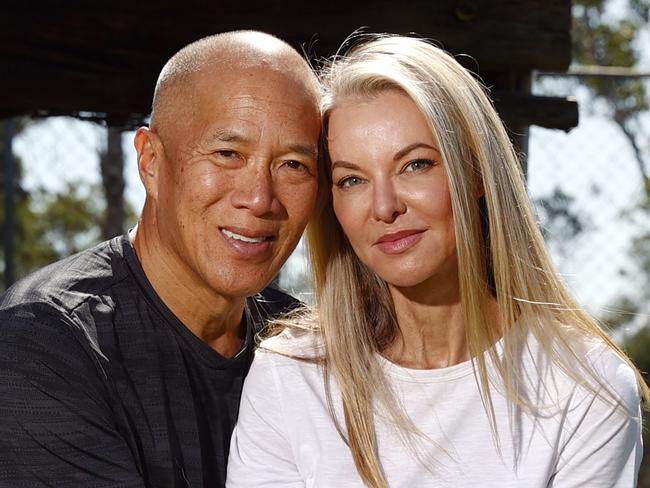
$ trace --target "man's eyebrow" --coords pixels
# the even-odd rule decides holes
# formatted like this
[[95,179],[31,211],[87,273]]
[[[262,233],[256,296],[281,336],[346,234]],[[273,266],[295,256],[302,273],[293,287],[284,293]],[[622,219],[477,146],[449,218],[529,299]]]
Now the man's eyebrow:
[[416,142],[407,146],[396,153],[393,158],[394,161],[401,159],[405,156],[410,152],[416,149],[421,148],[427,148],[433,150],[439,154],[439,150],[435,147],[425,143],[420,142]]
[[316,160],[318,156],[318,151],[316,146],[308,144],[297,143],[295,144],[289,144],[288,146],[289,152],[294,152],[309,158]]
[[212,132],[211,137],[212,140],[226,142],[246,142],[249,140],[244,135],[237,131],[230,129],[222,128],[218,128]]
[[[215,141],[227,142],[244,143],[250,142],[250,139],[243,134],[235,130],[226,128],[216,128],[211,135],[211,139]],[[287,152],[293,152],[316,160],[318,155],[318,150],[315,145],[299,143],[287,145]]]

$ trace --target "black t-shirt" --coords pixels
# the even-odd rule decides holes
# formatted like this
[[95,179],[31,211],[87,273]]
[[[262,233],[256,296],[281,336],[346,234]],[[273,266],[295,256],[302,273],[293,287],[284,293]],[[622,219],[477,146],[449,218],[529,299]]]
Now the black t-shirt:
[[189,331],[162,302],[146,278],[127,236],[121,236],[47,267],[18,282],[0,298],[0,487],[205,487],[216,488],[224,486],[229,440],[236,420],[242,383],[252,359],[255,333],[269,317],[297,304],[289,296],[269,288],[246,302],[247,337],[242,351],[231,359],[224,358]]

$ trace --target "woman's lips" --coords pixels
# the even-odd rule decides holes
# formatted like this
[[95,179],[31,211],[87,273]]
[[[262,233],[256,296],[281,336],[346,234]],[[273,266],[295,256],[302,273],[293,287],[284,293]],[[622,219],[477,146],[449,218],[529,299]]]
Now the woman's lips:
[[424,236],[424,231],[420,230],[405,230],[394,233],[386,234],[376,241],[375,245],[383,252],[389,254],[399,254],[404,252],[414,246]]

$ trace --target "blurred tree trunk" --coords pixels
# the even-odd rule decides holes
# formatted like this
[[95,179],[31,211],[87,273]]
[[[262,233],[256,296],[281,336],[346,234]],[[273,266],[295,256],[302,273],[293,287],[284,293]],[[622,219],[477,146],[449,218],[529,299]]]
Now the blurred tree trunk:
[[3,202],[4,206],[3,210],[2,229],[4,239],[4,281],[7,288],[15,281],[15,221],[16,207],[14,167],[12,144],[14,133],[14,123],[13,119],[8,119],[4,121],[4,136],[2,142],[3,168],[0,174],[2,183],[2,187],[5,193]]
[[106,208],[104,222],[102,226],[102,235],[104,239],[108,239],[120,234],[124,233],[125,212],[124,195],[125,184],[124,175],[124,156],[122,146],[122,133],[121,129],[109,126],[107,130],[107,144],[106,151],[100,155],[100,160],[102,183],[106,201]]
[[[67,187],[59,192],[50,192],[40,189],[32,189],[28,191],[23,187],[23,164],[20,158],[14,154],[13,159],[14,180],[13,184],[15,212],[14,238],[17,244],[15,248],[15,278],[19,279],[34,270],[98,242],[100,225],[103,220],[103,213],[97,203],[97,199],[80,192],[78,184],[68,183]],[[6,226],[5,210],[6,186],[4,164],[0,164],[0,234],[5,238]],[[29,122],[25,119],[15,118],[14,137],[18,135]],[[6,283],[3,266],[0,264],[0,292],[4,291]],[[4,151],[5,137],[4,131],[0,131],[0,155]],[[4,246],[0,246],[0,263],[5,260]]]

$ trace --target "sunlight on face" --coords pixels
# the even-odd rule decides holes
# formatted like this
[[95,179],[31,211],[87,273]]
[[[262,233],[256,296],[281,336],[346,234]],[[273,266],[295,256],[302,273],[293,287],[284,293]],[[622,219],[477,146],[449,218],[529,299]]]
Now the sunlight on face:
[[159,182],[161,197],[157,202],[158,207],[160,233],[170,255],[184,269],[188,269],[212,290],[224,296],[246,296],[257,292],[273,278],[296,245],[313,210],[318,188],[317,146],[320,129],[320,119],[315,102],[298,82],[273,69],[259,68],[222,73],[218,84],[208,74],[197,81],[196,97],[200,97],[193,116],[179,125],[175,144],[167,144],[165,151],[169,159]]
[[336,215],[354,250],[361,260],[390,285],[397,287],[413,287],[432,280],[457,280],[457,275],[454,224],[447,176],[436,140],[422,114],[412,100],[402,92],[393,90],[383,92],[372,98],[353,98],[344,100],[332,111],[328,131],[328,145],[332,163],[333,203]]

